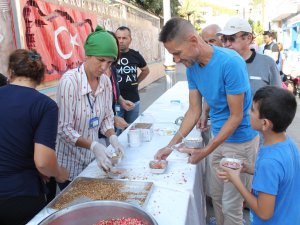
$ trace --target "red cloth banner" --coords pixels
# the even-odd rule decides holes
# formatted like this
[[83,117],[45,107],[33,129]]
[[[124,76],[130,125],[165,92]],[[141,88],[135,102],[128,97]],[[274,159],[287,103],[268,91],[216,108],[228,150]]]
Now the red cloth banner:
[[22,15],[26,48],[31,49],[36,49],[41,54],[43,62],[47,65],[47,69],[45,81],[52,81],[60,78],[63,73],[69,69],[75,68],[83,62],[85,56],[83,47],[86,38],[94,29],[96,27],[97,15],[58,5],[46,2],[35,0],[20,0]]

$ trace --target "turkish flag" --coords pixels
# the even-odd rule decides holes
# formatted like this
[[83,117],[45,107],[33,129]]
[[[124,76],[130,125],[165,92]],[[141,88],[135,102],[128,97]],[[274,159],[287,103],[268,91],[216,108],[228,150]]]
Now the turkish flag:
[[96,21],[97,15],[53,4],[48,2],[33,0],[21,0],[20,4],[23,11],[23,22],[25,42],[28,49],[36,49],[40,54],[47,68],[47,73],[44,81],[49,81],[59,79],[63,73],[69,69],[75,68],[83,62],[85,56],[83,47],[86,39],[96,25]]

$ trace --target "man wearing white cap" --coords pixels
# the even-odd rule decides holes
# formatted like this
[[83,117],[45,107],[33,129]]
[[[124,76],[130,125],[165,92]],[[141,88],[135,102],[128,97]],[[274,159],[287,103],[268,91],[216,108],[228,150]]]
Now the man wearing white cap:
[[232,17],[226,24],[223,30],[218,32],[217,35],[221,35],[221,41],[223,42],[223,46],[227,48],[232,49],[238,52],[246,62],[253,96],[259,88],[269,85],[272,85],[281,87],[281,83],[279,71],[273,59],[265,55],[260,54],[249,48],[254,38],[250,24],[246,20],[236,17]]

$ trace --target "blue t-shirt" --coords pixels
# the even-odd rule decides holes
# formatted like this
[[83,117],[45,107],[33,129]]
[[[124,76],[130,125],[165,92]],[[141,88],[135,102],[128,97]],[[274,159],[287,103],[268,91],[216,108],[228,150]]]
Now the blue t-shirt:
[[230,116],[230,112],[227,100],[227,95],[232,95],[244,93],[243,118],[240,124],[233,134],[225,142],[234,143],[239,143],[251,140],[258,134],[251,128],[250,121],[249,109],[252,103],[252,98],[251,91],[247,69],[245,62],[235,51],[229,49],[212,46],[214,51],[210,60],[207,65],[201,67],[196,63],[189,68],[187,68],[187,76],[189,88],[190,90],[198,89],[201,94],[205,99],[210,107],[210,116],[212,124],[212,131],[215,137],[216,136]]
[[56,104],[53,100],[34,89],[16,85],[7,85],[0,88],[0,116],[1,114],[0,126],[0,198],[6,198],[18,196],[38,196],[45,192],[44,186],[34,162],[34,143],[42,144],[54,150],[55,148],[58,120],[58,108]]
[[267,221],[261,220],[252,210],[253,220],[252,225],[292,225],[300,224],[300,158],[298,149],[294,142],[289,137],[285,141],[269,146],[261,146],[256,161],[252,185],[253,193],[257,198],[259,192],[267,193],[276,197],[273,217]]

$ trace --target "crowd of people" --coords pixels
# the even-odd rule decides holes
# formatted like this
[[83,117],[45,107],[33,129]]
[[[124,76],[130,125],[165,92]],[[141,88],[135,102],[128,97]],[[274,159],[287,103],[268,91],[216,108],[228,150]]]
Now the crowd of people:
[[[300,222],[300,182],[299,178],[300,160],[299,151],[296,145],[286,134],[286,129],[291,123],[295,115],[297,107],[296,99],[291,92],[281,88],[279,72],[275,59],[269,56],[262,55],[249,48],[253,40],[252,29],[248,22],[239,18],[231,18],[222,30],[216,25],[211,25],[203,29],[203,34],[199,36],[192,24],[188,21],[181,18],[172,18],[165,25],[159,35],[159,39],[173,56],[176,63],[182,63],[187,67],[186,71],[189,90],[189,107],[178,131],[166,147],[159,149],[155,156],[156,159],[165,159],[172,153],[172,146],[180,142],[193,128],[198,122],[200,129],[207,127],[208,113],[211,121],[212,138],[207,145],[200,149],[191,149],[181,146],[180,151],[190,153],[189,163],[196,164],[203,159],[208,158],[210,173],[206,173],[210,197],[211,195],[217,225],[243,225],[243,199],[251,209],[251,224],[255,225],[262,224],[296,224]],[[224,158],[234,157],[244,163],[237,170],[225,168],[219,162]]]
[[[181,146],[179,150],[190,154],[188,163],[195,164],[206,159],[206,173],[207,193],[212,199],[217,225],[243,225],[243,201],[247,202],[253,214],[252,225],[269,224],[276,225],[293,224],[300,219],[300,157],[295,143],[285,134],[295,115],[297,107],[296,99],[291,93],[281,87],[280,68],[280,52],[266,31],[265,36],[266,45],[263,55],[250,48],[255,37],[249,23],[245,20],[235,17],[230,19],[222,30],[216,23],[205,27],[200,36],[190,21],[180,18],[172,18],[163,26],[158,39],[173,56],[174,62],[185,64],[189,91],[189,107],[177,132],[167,146],[157,151],[154,157],[159,160],[168,158],[172,151],[172,146],[180,142],[196,125],[202,132],[202,136],[207,138],[202,149],[192,149]],[[36,87],[43,81],[46,68],[39,53],[35,50],[17,49],[10,54],[8,60],[8,79],[1,75],[0,102],[1,106],[0,137],[0,224],[6,225],[25,224],[47,204],[55,196],[57,184],[61,191],[95,159],[100,169],[108,171],[112,168],[111,157],[115,155],[122,157],[126,152],[116,136],[137,119],[140,112],[138,86],[150,73],[147,63],[138,51],[129,48],[132,40],[130,27],[120,26],[114,34],[98,26],[87,38],[84,45],[85,61],[78,67],[67,71],[59,81],[55,101],[37,91]],[[239,169],[233,170],[220,165],[221,159],[233,156],[243,162]],[[107,149],[108,144],[114,148],[113,152]]]
[[[18,49],[11,53],[8,60],[8,78],[1,74],[0,102],[6,106],[0,110],[2,116],[0,132],[2,136],[0,142],[0,224],[25,224],[49,202],[55,197],[57,184],[61,191],[82,171],[95,159],[99,167],[107,172],[112,166],[111,158],[114,154],[121,157],[125,154],[124,148],[118,140],[115,129],[124,129],[138,117],[139,109],[138,83],[142,81],[150,72],[144,59],[138,52],[128,48],[131,41],[130,29],[126,27],[120,27],[116,33],[108,32],[99,26],[86,39],[84,46],[86,60],[78,67],[67,71],[60,80],[57,88],[56,102],[35,89],[43,81],[46,68],[39,53],[35,50]],[[127,68],[123,69],[124,74],[117,71],[122,71],[120,62],[126,62],[134,70],[131,74],[127,74]],[[132,82],[122,84],[121,80],[128,80],[127,76],[132,77]],[[106,146],[111,144],[115,152],[109,151]],[[124,112],[132,112],[132,116],[126,116]],[[140,67],[142,72],[138,74],[137,67]],[[123,115],[118,108],[123,110]]]

